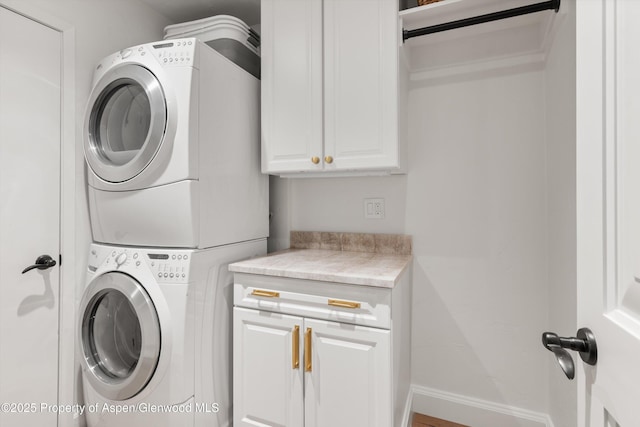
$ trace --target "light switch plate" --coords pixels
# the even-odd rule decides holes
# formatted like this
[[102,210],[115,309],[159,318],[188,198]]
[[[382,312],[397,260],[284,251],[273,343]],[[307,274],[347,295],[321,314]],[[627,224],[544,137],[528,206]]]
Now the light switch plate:
[[369,199],[364,199],[364,215],[365,219],[384,219],[385,215],[385,203],[383,198],[373,198]]

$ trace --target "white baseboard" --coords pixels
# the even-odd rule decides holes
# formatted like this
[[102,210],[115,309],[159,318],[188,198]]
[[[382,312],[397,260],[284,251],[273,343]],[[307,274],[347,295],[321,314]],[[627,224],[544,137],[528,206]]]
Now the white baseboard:
[[507,405],[452,393],[412,384],[405,411],[402,427],[410,427],[411,413],[416,412],[473,427],[555,427],[547,414],[532,411]]
[[413,396],[414,394],[413,390],[413,386],[411,386],[407,397],[407,401],[406,401],[401,425],[395,427],[411,427],[410,424],[413,410],[412,409]]

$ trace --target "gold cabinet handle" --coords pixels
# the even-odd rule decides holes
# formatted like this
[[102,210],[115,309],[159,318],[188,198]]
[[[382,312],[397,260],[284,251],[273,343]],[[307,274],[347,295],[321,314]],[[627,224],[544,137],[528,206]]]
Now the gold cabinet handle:
[[257,296],[273,298],[277,298],[280,296],[279,292],[263,290],[258,289],[254,289],[251,294],[253,296]]
[[311,343],[312,333],[312,329],[307,327],[305,334],[304,350],[305,368],[305,372],[312,372],[312,353],[311,355],[312,347]]
[[329,299],[328,301],[328,305],[333,306],[344,308],[357,309],[361,307],[361,304],[357,302],[346,301],[333,299]]
[[311,162],[314,164],[318,164],[320,162],[320,158],[316,156],[314,156],[311,158]]
[[327,164],[331,164],[333,161],[334,160],[332,156],[326,156],[324,159],[324,160]]
[[295,325],[294,330],[293,328],[292,351],[292,368],[294,369],[298,369],[299,367],[299,333],[300,333],[299,329],[300,329],[298,325]]

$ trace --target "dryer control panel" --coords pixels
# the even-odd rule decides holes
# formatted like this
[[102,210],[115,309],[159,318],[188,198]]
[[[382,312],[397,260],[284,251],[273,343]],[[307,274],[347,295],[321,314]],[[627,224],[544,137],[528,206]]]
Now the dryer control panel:
[[96,67],[94,77],[94,86],[103,75],[117,65],[125,63],[139,64],[147,68],[156,62],[164,66],[184,66],[197,67],[198,63],[198,59],[196,55],[198,40],[195,38],[169,40],[153,43],[144,44],[123,49],[104,58]]
[[193,65],[194,63],[196,39],[179,39],[175,40],[167,40],[162,42],[150,44],[145,46],[157,58],[158,62],[166,66],[175,65]]

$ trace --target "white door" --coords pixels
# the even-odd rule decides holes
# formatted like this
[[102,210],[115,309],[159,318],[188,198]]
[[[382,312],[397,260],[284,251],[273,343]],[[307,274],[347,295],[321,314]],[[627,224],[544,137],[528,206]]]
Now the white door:
[[598,347],[598,363],[593,367],[582,364],[577,368],[578,386],[578,426],[601,427],[632,427],[640,424],[640,299],[640,58],[638,47],[640,40],[640,2],[633,0],[592,0],[577,2],[577,210],[578,325],[590,328],[595,335]]
[[313,319],[305,319],[304,326],[305,338],[305,366],[310,357],[311,365],[305,367],[305,427],[386,427],[392,425],[392,398],[390,342],[390,331],[374,328]]
[[266,426],[301,427],[304,423],[303,387],[302,344],[301,338],[303,319],[299,317],[242,308],[234,308],[233,333],[233,347],[234,359],[233,374],[234,426]]
[[40,255],[49,255],[58,263],[60,250],[60,163],[61,129],[61,36],[59,32],[0,7],[0,349],[0,401],[3,405],[0,414],[0,426],[55,426],[57,417],[54,408],[46,405],[57,405],[58,356],[59,266],[43,269],[36,268],[23,274],[22,270],[34,263]]

